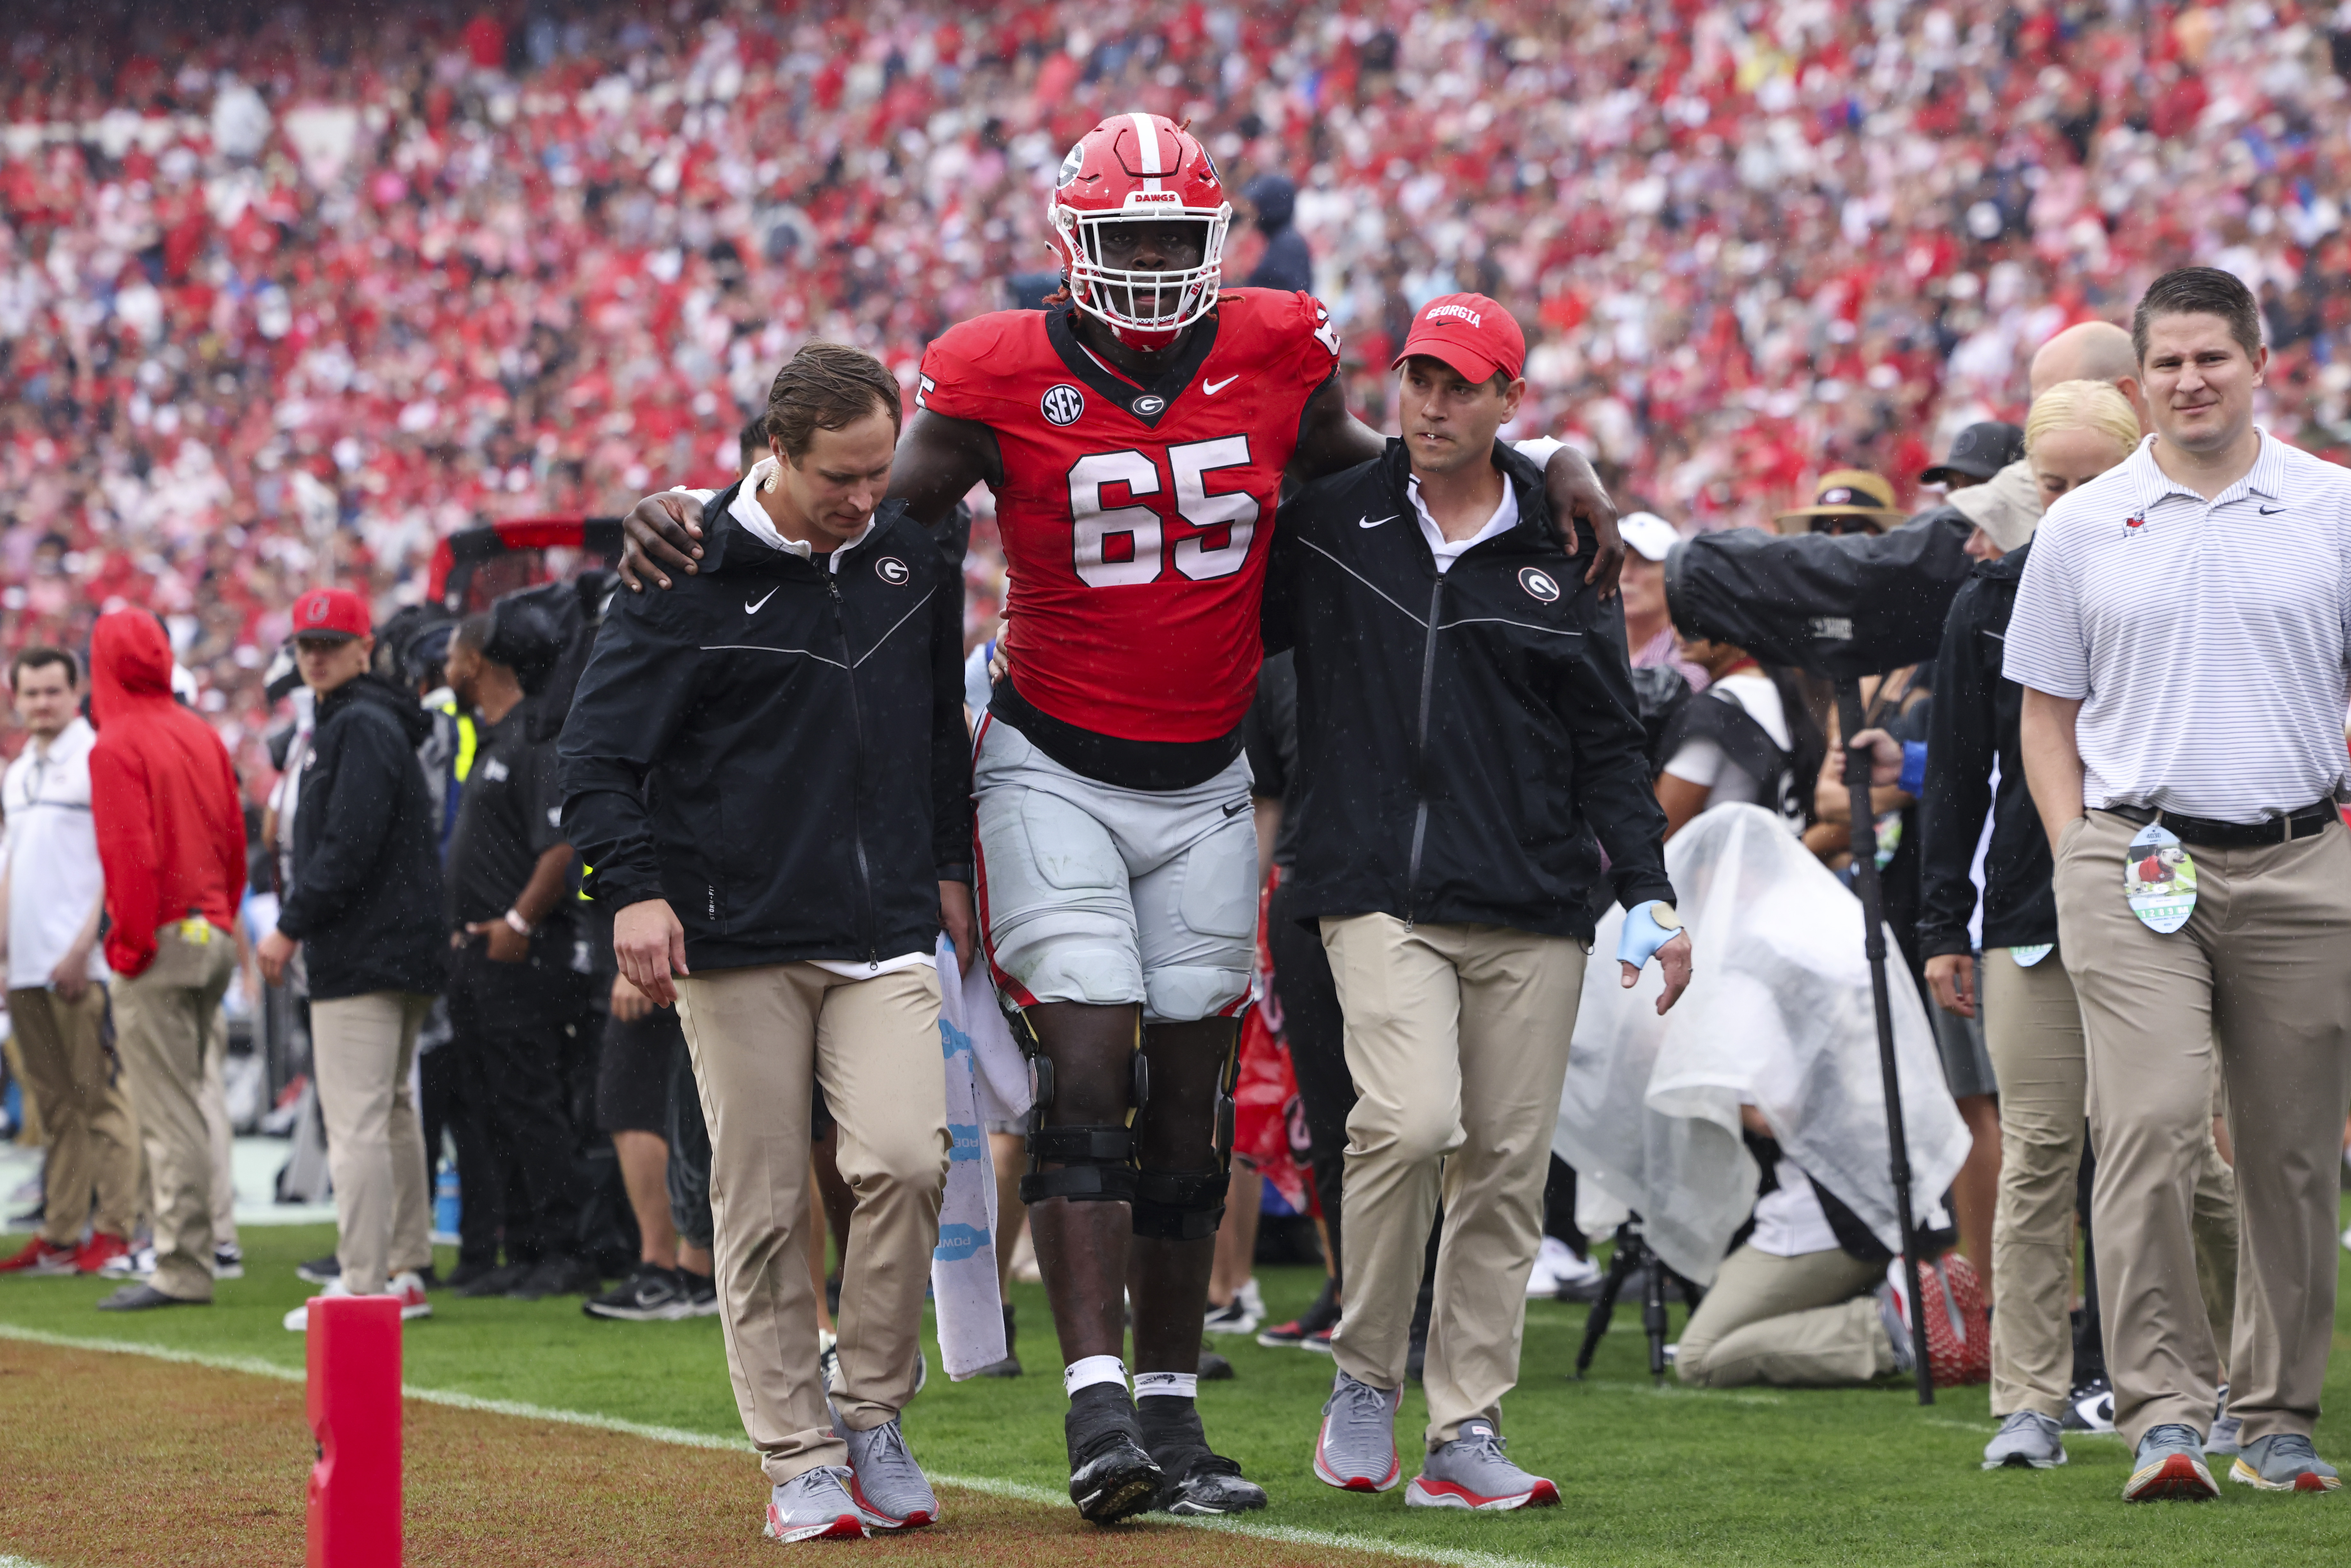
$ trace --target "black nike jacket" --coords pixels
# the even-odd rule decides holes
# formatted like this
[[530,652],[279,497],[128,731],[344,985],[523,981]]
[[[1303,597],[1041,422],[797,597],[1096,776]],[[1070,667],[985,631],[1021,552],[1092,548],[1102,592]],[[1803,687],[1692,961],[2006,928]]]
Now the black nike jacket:
[[810,561],[763,544],[728,514],[739,485],[717,493],[704,511],[709,536],[698,574],[678,576],[672,590],[614,594],[559,744],[566,833],[585,864],[584,894],[615,910],[651,897],[665,898],[683,925],[692,970],[817,959],[877,961],[936,946],[940,880],[970,881],[969,740],[962,706],[962,582],[899,502],[885,503],[862,541]]
[[[1988,809],[1992,816],[1992,835],[1985,858],[1982,936],[1985,947],[2040,945],[2058,940],[2051,850],[2028,789],[2020,739],[2022,687],[2001,675],[2004,641],[2030,543],[1999,560],[1978,564],[1951,603],[1935,670],[1928,763],[1921,805],[1922,888],[1917,945],[1922,958],[1970,951],[1969,926],[1978,897],[1970,869]],[[1991,779],[1995,758],[2000,771],[1996,799]]]
[[1548,512],[1541,467],[1499,443],[1493,459],[1517,494],[1518,526],[1464,552],[1442,576],[1415,517],[1406,451],[1392,439],[1384,456],[1310,486],[1282,509],[1266,594],[1267,649],[1295,646],[1299,740],[1290,808],[1302,815],[1287,895],[1301,920],[1381,912],[1416,923],[1488,923],[1589,942],[1604,843],[1615,896],[1626,905],[1674,897],[1660,850],[1666,822],[1651,789],[1618,607],[1589,588]]

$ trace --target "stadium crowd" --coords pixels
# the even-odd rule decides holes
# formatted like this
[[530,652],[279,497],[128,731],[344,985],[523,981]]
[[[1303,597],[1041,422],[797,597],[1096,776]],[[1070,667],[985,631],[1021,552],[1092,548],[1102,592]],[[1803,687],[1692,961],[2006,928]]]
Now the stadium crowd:
[[[2351,16],[2325,5],[1719,4],[1226,5],[1024,4],[976,13],[918,5],[432,4],[379,16],[287,7],[97,6],[34,0],[14,10],[0,136],[0,366],[15,393],[0,410],[0,646],[79,645],[108,604],[155,609],[256,795],[268,785],[262,674],[303,586],[343,580],[386,603],[417,600],[436,538],[490,517],[618,512],[654,479],[724,477],[736,429],[797,343],[817,335],[869,347],[908,381],[928,339],[1003,299],[1003,279],[1048,267],[1042,195],[1064,147],[1105,110],[1141,100],[1198,125],[1237,189],[1261,172],[1292,174],[1317,285],[1346,335],[1350,402],[1376,424],[1388,420],[1385,365],[1414,308],[1457,286],[1512,299],[1525,316],[1530,392],[1514,434],[1564,434],[1605,461],[1612,482],[1690,528],[1762,521],[1844,465],[1909,478],[1968,422],[2018,417],[2022,358],[2068,320],[2117,313],[2161,265],[2209,260],[2256,288],[2276,356],[2262,415],[2279,436],[2322,454],[2351,444],[2351,306],[2320,282],[2351,269],[2343,214]],[[983,516],[967,634],[983,635],[1001,583]],[[1258,236],[1238,229],[1229,261],[1245,273]]]

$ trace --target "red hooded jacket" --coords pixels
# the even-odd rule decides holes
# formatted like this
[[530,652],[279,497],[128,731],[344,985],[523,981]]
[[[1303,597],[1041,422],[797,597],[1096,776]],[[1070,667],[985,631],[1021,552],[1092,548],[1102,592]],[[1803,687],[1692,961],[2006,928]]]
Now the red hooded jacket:
[[92,810],[110,919],[104,956],[116,974],[131,977],[146,971],[156,956],[158,928],[194,914],[231,932],[246,881],[246,841],[238,785],[229,756],[213,728],[172,695],[172,658],[165,633],[152,614],[127,608],[104,614],[96,622],[92,645],[92,706],[99,735],[89,758]]

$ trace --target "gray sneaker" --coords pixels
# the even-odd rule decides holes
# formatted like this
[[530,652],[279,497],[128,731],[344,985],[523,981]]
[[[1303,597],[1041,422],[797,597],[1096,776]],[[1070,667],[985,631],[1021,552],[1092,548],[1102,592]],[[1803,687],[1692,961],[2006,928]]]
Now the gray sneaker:
[[851,1462],[849,1490],[866,1524],[872,1529],[889,1531],[921,1528],[937,1521],[941,1511],[935,1492],[907,1448],[898,1417],[862,1432],[850,1429],[834,1408],[831,1412],[832,1427],[847,1446]]
[[2207,1458],[2233,1457],[2241,1450],[2241,1422],[2228,1410],[2229,1386],[2223,1383],[2219,1388],[2216,1415],[2203,1448]]
[[1312,1465],[1318,1479],[1333,1487],[1354,1491],[1379,1492],[1393,1489],[1400,1479],[1401,1465],[1395,1440],[1395,1419],[1401,1402],[1402,1390],[1381,1391],[1339,1372],[1335,1376],[1332,1393],[1325,1404]]
[[1523,1470],[1506,1458],[1504,1442],[1490,1423],[1481,1418],[1462,1422],[1458,1437],[1426,1455],[1423,1471],[1406,1489],[1405,1503],[1413,1507],[1438,1507],[1498,1511],[1527,1507],[1558,1506],[1561,1498],[1553,1482]]
[[2133,1471],[2122,1493],[2126,1502],[2167,1500],[2209,1500],[2218,1497],[2218,1489],[2204,1461],[2200,1435],[2185,1424],[2167,1423],[2150,1429],[2138,1443]]
[[780,1542],[795,1542],[818,1539],[862,1539],[867,1533],[859,1509],[847,1489],[852,1478],[849,1469],[820,1466],[773,1488],[767,1511],[764,1535]]
[[2275,1434],[2244,1444],[2230,1472],[2231,1479],[2263,1490],[2315,1492],[2336,1490],[2341,1484],[2337,1469],[2317,1458],[2311,1439],[2304,1435]]
[[2007,1416],[1996,1436],[1989,1442],[1983,1453],[1982,1469],[1989,1469],[2006,1468],[2046,1469],[2065,1464],[2068,1458],[2062,1443],[2060,1423],[2054,1418],[2033,1411],[2021,1410]]

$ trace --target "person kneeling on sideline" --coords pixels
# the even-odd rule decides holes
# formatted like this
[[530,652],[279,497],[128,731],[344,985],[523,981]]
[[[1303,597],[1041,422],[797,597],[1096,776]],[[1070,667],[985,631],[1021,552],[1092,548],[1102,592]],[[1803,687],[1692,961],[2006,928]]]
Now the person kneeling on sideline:
[[[567,831],[590,870],[586,893],[616,907],[613,946],[622,973],[658,1006],[676,1002],[707,1121],[720,1316],[739,1414],[772,1484],[767,1533],[787,1542],[925,1525],[938,1518],[936,1497],[904,1442],[899,1414],[916,1388],[920,1322],[949,1155],[934,957],[943,921],[965,966],[972,950],[968,744],[960,695],[962,592],[928,538],[884,495],[902,413],[896,380],[865,353],[823,342],[807,344],[775,379],[767,413],[772,455],[711,500],[705,557],[669,593],[615,596],[560,740]],[[820,1082],[840,1126],[839,1166],[858,1196],[841,1307],[837,1403],[828,1411],[800,1228],[807,1223],[811,1084]]]
[[1332,1343],[1338,1371],[1314,1449],[1317,1476],[1347,1490],[1384,1491],[1402,1475],[1394,1431],[1427,1237],[1442,1195],[1444,1216],[1424,1377],[1430,1409],[1424,1462],[1407,1503],[1490,1510],[1558,1503],[1557,1487],[1510,1462],[1499,1434],[1499,1399],[1516,1382],[1527,1281],[1541,1243],[1542,1197],[1605,847],[1614,892],[1631,914],[1618,955],[1628,988],[1653,955],[1667,975],[1661,1012],[1687,987],[1691,960],[1660,854],[1664,819],[1651,793],[1619,611],[1588,585],[1545,501],[1541,467],[1495,438],[1522,397],[1523,338],[1506,309],[1484,296],[1456,294],[1423,308],[1395,363],[1404,436],[1377,459],[1309,486],[1279,536],[1267,599],[1268,647],[1296,646],[1300,830],[1290,914],[1318,923],[1342,1004],[1345,1060],[1360,1095],[1350,1115],[1342,1204],[1349,1249],[1345,1309]]

